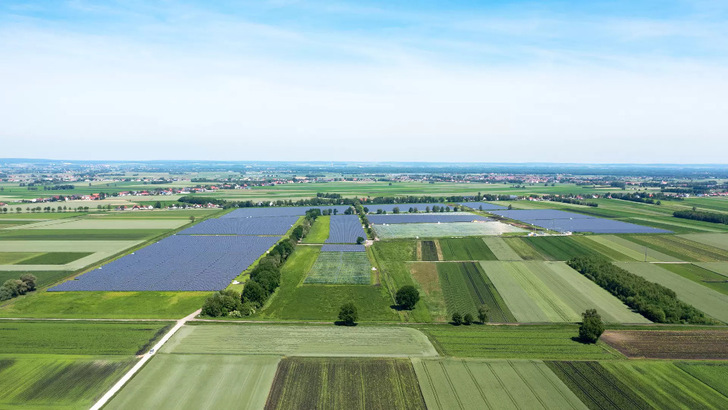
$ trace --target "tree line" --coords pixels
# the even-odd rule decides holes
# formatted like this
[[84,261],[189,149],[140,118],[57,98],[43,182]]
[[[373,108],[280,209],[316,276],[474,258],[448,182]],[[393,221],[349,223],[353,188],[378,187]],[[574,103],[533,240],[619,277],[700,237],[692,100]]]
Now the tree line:
[[36,289],[36,283],[37,279],[33,274],[22,274],[19,279],[7,279],[0,288],[0,301],[8,300],[15,297],[25,294]]
[[714,212],[691,210],[685,210],[681,211],[674,211],[673,216],[680,218],[702,221],[714,223],[728,224],[728,214],[725,214]]

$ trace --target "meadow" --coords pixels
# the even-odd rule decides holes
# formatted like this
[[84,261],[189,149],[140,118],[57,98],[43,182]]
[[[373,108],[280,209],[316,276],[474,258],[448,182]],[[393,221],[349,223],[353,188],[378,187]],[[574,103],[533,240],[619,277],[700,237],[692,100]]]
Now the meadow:
[[372,267],[366,252],[320,252],[314,264],[308,273],[304,283],[309,284],[343,284],[366,285],[371,284],[371,277]]
[[454,313],[460,313],[461,315],[470,314],[477,320],[478,308],[482,306],[487,306],[488,322],[515,322],[516,320],[492,282],[485,276],[479,264],[472,262],[462,262],[460,263],[441,263],[437,264],[439,280],[447,307],[448,319]]
[[302,242],[309,244],[321,244],[325,242],[329,237],[330,225],[331,216],[320,216],[317,217],[310,230]]
[[495,256],[482,239],[473,237],[474,238],[443,238],[438,241],[442,250],[442,253],[445,261],[468,261],[491,260],[496,260]]

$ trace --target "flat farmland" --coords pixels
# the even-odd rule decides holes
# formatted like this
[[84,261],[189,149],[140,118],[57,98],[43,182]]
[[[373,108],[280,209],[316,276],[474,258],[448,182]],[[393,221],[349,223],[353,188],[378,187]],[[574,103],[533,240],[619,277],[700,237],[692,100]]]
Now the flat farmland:
[[64,241],[140,241],[152,239],[168,232],[167,230],[149,229],[58,229],[25,229],[7,230],[0,230],[0,241]]
[[558,409],[588,409],[581,401],[544,363],[538,361],[508,360],[438,359],[412,359],[428,408],[445,410],[456,408],[478,409],[487,408],[510,409],[531,409],[535,408]]
[[687,239],[691,241],[700,243],[727,251],[728,251],[728,234],[712,233],[708,233],[702,234],[690,234],[680,235],[680,237]]
[[312,284],[350,284],[367,285],[371,284],[371,277],[372,267],[366,252],[320,252],[316,260],[303,283]]
[[189,223],[187,219],[98,219],[86,218],[84,219],[74,219],[70,220],[66,219],[43,222],[23,226],[21,229],[42,229],[65,230],[114,230],[137,229],[164,230],[171,230],[176,229]]
[[200,355],[191,354],[183,355],[158,354],[103,408],[108,409],[218,409],[225,408],[248,409],[260,409],[264,406],[280,360],[280,356]]
[[699,262],[694,264],[696,265],[721,275],[728,278],[728,262]]
[[447,307],[439,278],[438,269],[439,264],[424,262],[414,262],[409,265],[411,275],[419,289],[421,298],[429,311],[432,319],[435,321],[448,321],[448,315]]
[[636,275],[640,276],[649,281],[657,283],[675,291],[679,299],[693,306],[714,318],[724,322],[728,322],[728,295],[720,293],[703,285],[681,276],[661,267],[657,264],[637,262],[615,262],[616,265]]
[[527,242],[522,240],[524,238],[503,238],[503,240],[518,256],[519,260],[546,260],[546,257],[540,253]]
[[463,222],[443,223],[439,224],[435,223],[423,223],[380,225],[375,226],[375,230],[380,238],[384,239],[423,238],[453,237],[468,236],[476,236],[499,235],[504,233],[525,232],[525,230],[496,221],[488,222]]
[[718,261],[728,261],[728,250],[718,248],[698,242],[692,241],[676,235],[652,235],[648,236],[643,235],[639,236],[629,236],[628,239],[633,242],[648,247],[665,254],[670,255],[683,261],[711,262]]
[[30,273],[37,277],[36,284],[37,288],[43,288],[59,281],[67,277],[73,273],[72,271],[59,270],[39,271],[34,269],[32,270],[15,271],[9,270],[0,270],[0,283],[4,283],[7,279],[17,279],[24,273]]
[[601,339],[628,357],[633,358],[671,359],[722,360],[728,359],[728,329],[716,330],[702,329],[704,330],[608,330],[603,334]]
[[436,241],[431,240],[426,241],[421,241],[421,261],[438,261],[439,259],[437,245]]
[[591,361],[574,361],[568,362],[563,361],[559,362],[546,362],[547,366],[564,382],[579,399],[591,409],[617,410],[628,409],[649,409],[650,407],[641,397],[637,395],[627,386],[601,366],[599,362]]
[[[662,262],[671,262],[680,261],[680,259],[674,256],[668,255],[641,244],[636,243],[619,236],[613,235],[595,235],[584,238],[597,243],[598,243],[614,250],[626,256],[625,261],[642,261],[653,262],[657,261]],[[622,260],[622,258],[612,258],[615,260]]]
[[445,238],[438,241],[442,250],[444,260],[449,261],[465,261],[494,260],[497,258],[481,238]]
[[33,240],[2,241],[3,254],[25,254],[29,257],[16,258],[16,260],[0,258],[0,271],[45,271],[56,270],[75,271],[112,256],[141,243],[140,241],[55,241]]
[[728,277],[723,275],[696,265],[697,264],[662,264],[659,266],[679,275],[723,294],[728,295]]
[[265,409],[309,409],[313,408],[352,409],[426,409],[415,373],[409,360],[397,359],[355,359],[333,358],[284,358],[280,364]]
[[324,243],[328,239],[329,235],[330,225],[331,216],[320,216],[317,217],[310,230],[306,237],[303,239],[303,243],[318,244]]
[[447,307],[448,318],[457,312],[463,315],[469,313],[477,319],[478,306],[484,305],[488,307],[488,322],[515,322],[516,320],[492,282],[484,274],[478,264],[474,262],[462,262],[460,263],[437,263],[437,269],[440,283]]
[[728,366],[724,363],[685,362],[675,363],[681,369],[722,394],[728,398]]
[[488,236],[482,238],[488,247],[493,253],[497,260],[504,261],[515,261],[522,260],[521,256],[515,251],[506,243],[504,239],[496,236]]
[[384,357],[437,356],[436,351],[426,336],[416,329],[399,327],[363,326],[352,327],[291,325],[265,325],[212,324],[204,325],[183,326],[161,350],[165,353],[200,354],[269,354],[295,356],[377,356]]
[[602,342],[595,344],[584,344],[573,340],[578,333],[578,325],[481,325],[461,326],[439,325],[424,325],[416,327],[428,334],[436,348],[445,355],[458,357],[528,359],[559,360],[604,360],[625,357]]
[[550,236],[546,237],[534,237],[522,238],[522,240],[528,243],[540,253],[546,256],[546,259],[550,260],[563,261],[568,260],[576,256],[589,256],[598,254],[595,250],[582,244],[576,240],[568,236]]
[[728,398],[691,375],[685,372],[671,362],[617,361],[601,363],[606,369],[625,384],[633,389],[634,393],[638,395],[652,407],[661,409],[666,408],[683,408],[687,409],[710,408],[726,408],[728,404]]

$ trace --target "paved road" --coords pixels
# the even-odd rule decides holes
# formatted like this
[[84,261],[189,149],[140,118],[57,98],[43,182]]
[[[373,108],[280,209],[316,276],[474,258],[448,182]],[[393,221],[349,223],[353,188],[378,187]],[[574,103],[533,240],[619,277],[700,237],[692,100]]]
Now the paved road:
[[188,321],[196,317],[201,311],[201,309],[177,321],[174,327],[166,334],[162,338],[150,351],[146,354],[97,402],[91,408],[91,410],[97,410],[102,408],[145,364],[149,360],[150,360],[169,339]]

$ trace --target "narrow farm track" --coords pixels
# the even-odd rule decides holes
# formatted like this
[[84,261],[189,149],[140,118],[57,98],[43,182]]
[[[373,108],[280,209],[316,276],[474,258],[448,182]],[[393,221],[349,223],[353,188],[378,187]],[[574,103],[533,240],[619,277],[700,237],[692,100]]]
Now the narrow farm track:
[[191,314],[177,321],[175,325],[168,333],[163,336],[157,344],[147,353],[103,396],[91,408],[91,410],[99,410],[145,365],[153,356],[186,322],[193,319],[201,313],[201,308]]

